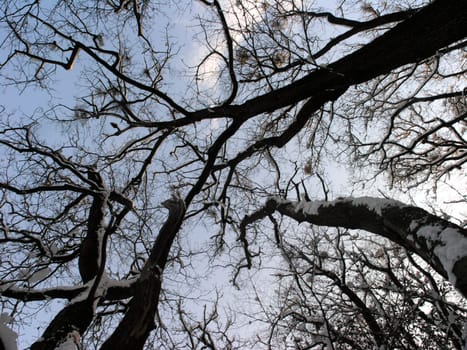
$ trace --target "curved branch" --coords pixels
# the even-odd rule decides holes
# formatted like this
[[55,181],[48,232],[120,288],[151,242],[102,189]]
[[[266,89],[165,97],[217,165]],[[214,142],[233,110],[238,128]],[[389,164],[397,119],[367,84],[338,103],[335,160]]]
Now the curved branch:
[[[289,201],[278,198],[270,198],[263,207],[243,219],[240,227],[241,231],[240,239],[246,242],[246,226],[265,217],[276,211],[299,222],[308,222],[319,226],[342,227],[350,229],[361,229],[384,237],[417,254],[430,264],[437,272],[452,283],[463,295],[467,297],[467,276],[465,272],[467,268],[467,231],[459,226],[429,213],[421,208],[404,204],[394,200],[369,197],[347,198],[332,201]],[[248,255],[247,246],[245,250]]]
[[[335,37],[328,42],[324,47],[314,54],[312,55],[311,59],[316,59],[322,56],[329,51],[338,44],[343,41],[363,31],[383,25],[408,19],[408,18],[418,11],[412,9],[406,11],[387,14],[373,19],[365,22],[358,22],[354,23],[353,28]],[[329,22],[332,23],[344,25],[344,22],[338,23],[339,19],[338,17],[334,23],[328,15],[327,17]]]
[[237,94],[238,90],[238,83],[235,72],[234,65],[234,58],[233,41],[230,32],[228,24],[221,6],[219,2],[216,0],[212,2],[215,7],[222,24],[223,29],[228,51],[228,58],[227,62],[229,73],[230,78],[232,85],[232,90],[229,97],[227,99],[222,105],[228,105],[233,102]]

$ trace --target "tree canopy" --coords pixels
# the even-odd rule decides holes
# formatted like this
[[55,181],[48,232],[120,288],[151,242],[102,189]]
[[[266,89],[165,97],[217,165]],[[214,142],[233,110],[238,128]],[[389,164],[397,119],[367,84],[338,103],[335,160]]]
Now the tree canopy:
[[75,347],[91,349],[371,349],[463,349],[466,343],[467,297],[467,233],[465,165],[467,158],[467,89],[466,84],[467,2],[455,0],[407,1],[217,0],[198,0],[169,3],[144,0],[4,1],[0,5],[0,80],[6,97],[0,104],[0,290],[1,294],[0,349],[16,349],[16,342],[33,350]]

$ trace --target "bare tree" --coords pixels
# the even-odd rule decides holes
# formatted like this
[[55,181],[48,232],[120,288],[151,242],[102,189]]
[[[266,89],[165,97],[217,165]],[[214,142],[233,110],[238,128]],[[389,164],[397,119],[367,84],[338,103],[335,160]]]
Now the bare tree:
[[[383,323],[345,280],[347,270],[316,264],[316,251],[294,250],[283,241],[284,231],[276,216],[319,225],[363,230],[386,238],[409,251],[405,260],[418,268],[414,253],[467,297],[465,227],[414,206],[378,197],[332,199],[327,161],[352,161],[346,165],[367,169],[367,175],[387,174],[391,184],[433,184],[461,176],[465,160],[465,39],[467,32],[467,4],[462,1],[368,1],[356,12],[355,2],[341,1],[322,9],[309,1],[192,1],[171,6],[145,1],[31,1],[23,3],[8,0],[1,3],[0,75],[6,89],[15,86],[30,96],[33,86],[51,98],[49,104],[22,118],[4,101],[0,133],[2,164],[0,190],[2,308],[20,323],[53,300],[65,300],[30,349],[53,349],[66,342],[84,342],[100,348],[235,348],[247,344],[236,338],[228,320],[220,318],[220,298],[216,294],[197,320],[183,301],[188,295],[180,285],[194,274],[198,283],[202,280],[199,264],[208,264],[204,277],[220,266],[236,286],[244,268],[262,270],[262,256],[279,252],[296,280],[290,288],[308,302],[308,294],[301,289],[301,270],[305,263],[334,284],[328,295],[350,298],[371,333],[366,339],[372,344],[391,346],[395,332],[406,330],[408,335],[397,346],[417,345],[405,327],[389,329],[389,321],[407,317],[407,310],[391,313]],[[419,313],[412,324],[451,324],[450,311],[456,314],[455,328],[441,331],[449,346],[461,347],[460,323],[466,310],[451,304],[435,315],[423,317],[415,299],[430,293],[419,290],[404,295],[404,302]],[[409,286],[389,265],[375,265],[364,253],[359,257],[352,255],[353,261],[390,277],[401,295]],[[338,325],[344,318],[324,315],[329,341],[338,338],[349,346],[359,344],[357,335],[343,334]],[[178,46],[174,18],[191,21],[196,34]],[[71,91],[56,91],[55,78],[70,76],[77,72]],[[251,230],[263,217],[272,221],[272,229]],[[387,310],[394,306],[394,299],[373,298]],[[334,264],[345,262],[347,251],[341,251]],[[175,332],[163,321],[172,314]],[[315,297],[319,307],[327,303],[327,297]],[[357,278],[358,269],[352,269],[350,279]],[[273,343],[255,339],[255,345]],[[433,289],[443,282],[432,279]],[[311,199],[323,195],[325,201]]]

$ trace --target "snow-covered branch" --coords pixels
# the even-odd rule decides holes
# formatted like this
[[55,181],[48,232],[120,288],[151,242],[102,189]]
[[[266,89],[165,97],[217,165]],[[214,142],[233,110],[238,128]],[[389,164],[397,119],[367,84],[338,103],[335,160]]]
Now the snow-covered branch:
[[312,224],[321,226],[340,227],[351,229],[360,229],[383,236],[417,254],[425,260],[439,273],[450,281],[463,295],[467,297],[467,277],[465,273],[467,266],[467,231],[461,227],[439,217],[433,215],[418,207],[407,205],[394,200],[369,197],[351,198],[345,198],[332,201],[290,201],[274,197],[268,200],[264,206],[242,220],[240,241],[247,245],[246,226],[276,212],[300,222],[308,222]]

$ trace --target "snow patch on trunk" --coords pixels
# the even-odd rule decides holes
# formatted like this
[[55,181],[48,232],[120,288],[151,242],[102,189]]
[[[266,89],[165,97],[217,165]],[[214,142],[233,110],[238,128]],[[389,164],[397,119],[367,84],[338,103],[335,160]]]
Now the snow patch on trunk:
[[69,333],[68,334],[66,340],[55,348],[55,350],[77,350],[80,348],[79,344],[80,336],[78,332],[77,331],[73,331]]
[[5,350],[18,350],[17,343],[18,334],[15,332],[7,326],[7,323],[11,322],[11,318],[8,314],[4,313],[0,315],[0,340],[3,344]]
[[295,211],[298,212],[302,210],[303,214],[312,216],[320,214],[318,212],[319,208],[323,206],[323,205],[328,202],[318,201],[299,201],[295,206]]
[[449,227],[444,229],[438,226],[423,226],[417,231],[416,235],[427,240],[427,244],[429,248],[434,247],[433,253],[440,259],[440,261],[448,275],[449,281],[455,285],[456,283],[456,277],[453,272],[453,268],[455,263],[467,255],[467,238],[460,232],[457,229]]

